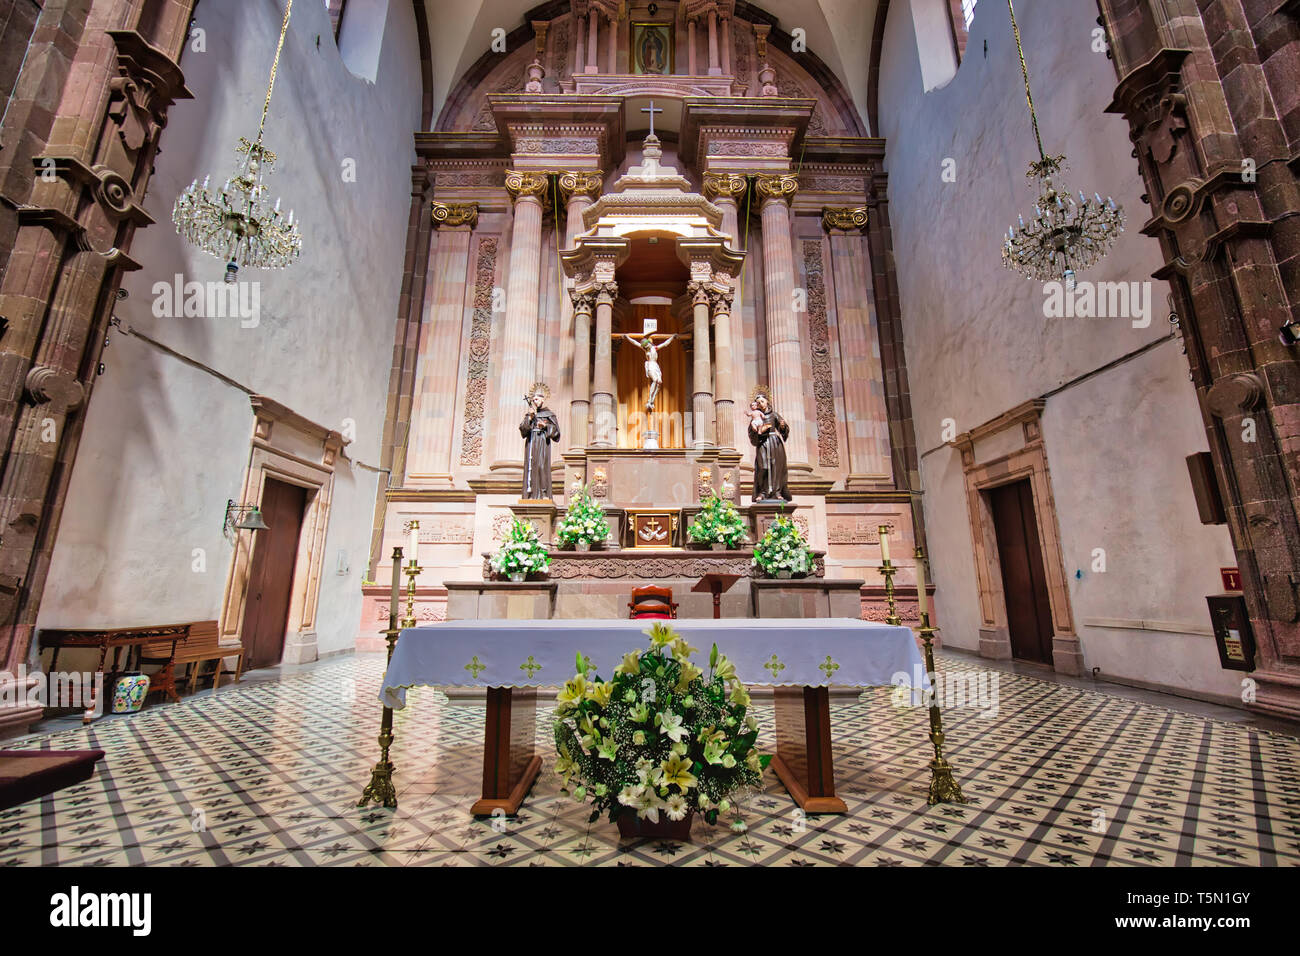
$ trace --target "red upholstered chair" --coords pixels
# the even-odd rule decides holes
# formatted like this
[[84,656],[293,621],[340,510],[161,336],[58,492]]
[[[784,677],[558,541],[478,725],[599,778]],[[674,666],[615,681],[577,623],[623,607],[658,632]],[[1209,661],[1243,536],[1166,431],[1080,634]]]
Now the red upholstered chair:
[[632,589],[632,598],[629,602],[629,619],[673,619],[677,617],[678,604],[672,600],[672,588],[654,586],[645,586]]

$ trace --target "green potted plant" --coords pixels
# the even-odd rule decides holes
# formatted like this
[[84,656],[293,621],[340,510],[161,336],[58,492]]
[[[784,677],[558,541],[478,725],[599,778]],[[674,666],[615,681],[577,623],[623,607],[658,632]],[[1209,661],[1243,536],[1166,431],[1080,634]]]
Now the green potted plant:
[[803,577],[811,570],[813,558],[811,550],[795,525],[787,516],[780,515],[771,524],[755,547],[752,563],[770,577],[780,578]]
[[490,566],[496,574],[508,576],[514,582],[524,581],[530,574],[544,573],[549,569],[550,558],[537,529],[531,524],[516,517],[512,521],[499,549],[490,559]]
[[564,547],[573,547],[578,551],[587,552],[593,544],[602,545],[609,537],[610,529],[603,507],[589,492],[584,484],[572,497],[565,514],[556,524],[556,540]]
[[711,545],[715,550],[732,549],[738,548],[745,539],[746,529],[745,522],[734,503],[715,494],[710,494],[701,501],[701,509],[695,516],[688,528],[688,537],[692,542]]
[[[757,723],[747,712],[750,695],[737,677],[734,665],[712,645],[707,672],[689,661],[694,649],[666,623],[655,623],[650,630],[651,648],[627,653],[608,681],[592,673],[591,663],[578,653],[576,674],[558,694],[553,728],[558,757],[555,768],[564,789],[579,801],[592,803],[591,823],[606,812],[624,836],[688,838],[693,813],[700,812],[711,825],[735,807],[739,790],[758,787],[771,756],[756,752]],[[738,812],[734,829],[745,829]]]

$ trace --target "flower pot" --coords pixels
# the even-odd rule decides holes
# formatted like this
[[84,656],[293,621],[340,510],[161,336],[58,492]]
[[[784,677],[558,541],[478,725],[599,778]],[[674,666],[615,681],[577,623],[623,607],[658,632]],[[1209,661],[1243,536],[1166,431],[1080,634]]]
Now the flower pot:
[[579,552],[588,552],[591,548],[591,542],[583,540],[579,540],[575,542],[575,550]]
[[517,583],[524,582],[527,576],[527,572],[510,572],[509,577],[510,581]]
[[712,542],[711,546],[712,550],[716,551],[720,551],[727,550],[727,546],[726,542]]
[[673,821],[668,818],[667,814],[661,811],[657,822],[637,817],[635,813],[629,810],[620,815],[616,820],[621,836],[625,838],[667,839],[685,842],[689,840],[694,811],[689,809],[686,816],[682,821]]

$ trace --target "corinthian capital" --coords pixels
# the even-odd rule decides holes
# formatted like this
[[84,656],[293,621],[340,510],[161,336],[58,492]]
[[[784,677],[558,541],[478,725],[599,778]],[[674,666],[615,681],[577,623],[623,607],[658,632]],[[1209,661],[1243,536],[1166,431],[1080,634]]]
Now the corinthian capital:
[[756,190],[761,200],[780,200],[789,205],[798,188],[797,176],[793,173],[759,173],[756,178]]
[[595,290],[592,289],[581,291],[575,289],[570,292],[571,299],[575,312],[582,313],[591,314],[595,304]]
[[598,170],[592,171],[572,171],[563,173],[560,177],[559,184],[561,195],[566,203],[575,195],[588,197],[592,199],[598,198],[603,188],[604,176],[602,172]]
[[614,281],[598,281],[594,283],[591,291],[596,294],[598,305],[612,305],[618,295],[619,291],[618,284]]
[[472,228],[477,225],[478,211],[478,203],[460,203],[446,204],[435,201],[431,203],[432,221],[435,228],[443,225],[451,227],[467,225]]
[[747,187],[747,180],[745,176],[733,173],[723,172],[705,172],[703,178],[703,192],[706,198],[712,201],[719,198],[737,200],[744,195]]
[[525,197],[533,197],[540,201],[544,201],[548,190],[548,177],[544,174],[524,171],[524,172],[508,170],[505,176],[505,187],[515,202]]
[[868,221],[868,214],[866,206],[853,208],[849,207],[824,207],[822,217],[823,225],[826,230],[860,231],[866,228]]

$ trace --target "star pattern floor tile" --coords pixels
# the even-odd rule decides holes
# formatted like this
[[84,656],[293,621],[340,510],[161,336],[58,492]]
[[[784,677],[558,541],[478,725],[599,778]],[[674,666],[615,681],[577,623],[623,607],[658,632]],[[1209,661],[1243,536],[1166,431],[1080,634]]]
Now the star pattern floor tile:
[[[945,711],[946,751],[969,803],[928,807],[928,716],[922,708],[897,708],[887,688],[831,705],[837,788],[850,809],[846,815],[803,815],[770,772],[764,790],[745,799],[743,830],[696,821],[690,842],[621,839],[613,824],[587,822],[588,810],[561,793],[552,766],[548,708],[541,708],[536,732],[544,770],[518,817],[476,820],[467,813],[481,779],[482,706],[453,702],[434,688],[416,689],[395,719],[397,810],[355,807],[378,753],[380,655],[334,658],[298,673],[223,688],[218,692],[20,741],[15,747],[107,750],[91,782],[0,813],[0,866],[919,866],[1292,866],[1300,864],[1300,740],[1288,734],[1225,722],[1166,707],[1014,673],[1001,673],[997,715],[966,707]],[[762,746],[772,747],[772,710],[757,703]],[[971,661],[944,659],[940,670],[975,670]]]

